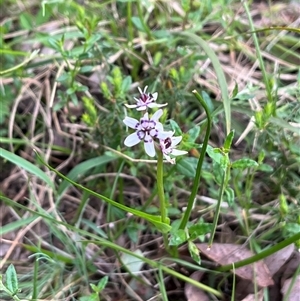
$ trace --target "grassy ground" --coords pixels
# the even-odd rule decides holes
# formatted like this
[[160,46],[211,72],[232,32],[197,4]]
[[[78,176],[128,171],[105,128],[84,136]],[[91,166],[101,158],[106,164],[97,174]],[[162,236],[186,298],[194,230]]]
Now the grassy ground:
[[[0,1],[1,58],[0,83],[0,199],[1,242],[0,247],[2,283],[0,290],[0,300],[175,300],[244,300],[290,300],[298,294],[299,276],[300,218],[300,155],[300,7],[297,1],[242,2],[233,0],[189,1],[74,1],[20,1]],[[134,132],[122,122],[126,116],[140,119],[141,113],[127,107],[146,85],[150,94],[158,93],[157,103],[167,103],[161,118],[165,128],[183,136],[178,149],[189,152],[176,158],[176,164],[163,163],[159,148],[154,158],[147,156],[142,143],[132,147],[124,146],[125,137]],[[206,150],[205,137],[209,138]],[[253,272],[253,262],[258,262]],[[275,262],[282,262],[275,268]]]

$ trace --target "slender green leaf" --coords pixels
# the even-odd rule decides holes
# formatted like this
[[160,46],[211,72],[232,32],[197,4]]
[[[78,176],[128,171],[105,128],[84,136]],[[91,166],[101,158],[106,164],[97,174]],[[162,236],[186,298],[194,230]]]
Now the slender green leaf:
[[27,225],[29,224],[36,219],[36,216],[32,216],[30,217],[25,219],[21,219],[10,223],[5,225],[0,228],[0,237],[5,234],[16,230],[17,229],[25,225]]
[[210,47],[208,43],[198,36],[196,34],[188,32],[182,32],[179,34],[187,38],[196,42],[204,51],[211,61],[217,76],[218,82],[219,84],[222,97],[225,115],[226,123],[226,133],[229,134],[231,127],[231,108],[230,97],[229,99],[227,84],[225,76],[218,58],[211,47]]
[[54,190],[56,190],[52,181],[45,172],[44,172],[36,166],[34,165],[30,162],[21,157],[2,148],[0,148],[0,157],[1,157],[11,162],[21,168],[31,173],[36,176],[47,184]]
[[[77,181],[80,177],[84,176],[90,169],[104,165],[117,159],[116,157],[104,155],[102,156],[90,159],[86,161],[82,162],[75,167],[67,174],[66,178],[67,178],[73,181]],[[72,185],[69,181],[65,180],[59,185],[58,190],[58,196],[61,197],[64,193],[68,187]]]

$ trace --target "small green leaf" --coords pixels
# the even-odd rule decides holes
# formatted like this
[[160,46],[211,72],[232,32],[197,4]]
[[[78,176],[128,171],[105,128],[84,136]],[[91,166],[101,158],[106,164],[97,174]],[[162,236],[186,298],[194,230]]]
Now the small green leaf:
[[69,80],[71,80],[71,74],[69,73],[64,73],[55,80],[58,82],[65,82]]
[[258,165],[259,164],[255,161],[251,159],[247,158],[242,158],[244,159],[241,159],[234,161],[231,165],[232,168],[240,169],[244,169],[252,167],[257,167]]
[[200,126],[195,126],[193,127],[187,132],[188,136],[188,142],[195,142],[198,137],[199,137],[200,133]]
[[263,163],[264,164],[260,164],[258,168],[258,170],[265,172],[273,172],[274,169],[271,165]]
[[193,178],[195,177],[197,162],[198,162],[197,158],[185,157],[182,158],[182,159],[177,162],[176,167],[177,171],[183,175],[189,177],[189,178]]
[[201,264],[201,261],[199,249],[197,247],[193,242],[189,240],[188,243],[188,247],[190,254],[194,261],[198,263],[199,264]]
[[121,89],[123,92],[127,92],[129,90],[132,83],[132,79],[131,76],[126,76],[123,80],[122,82]]
[[101,292],[106,286],[108,282],[108,278],[109,280],[108,276],[106,276],[102,278],[99,282],[97,286],[100,291]]
[[93,291],[97,293],[99,292],[98,287],[94,284],[90,283],[90,286]]
[[223,145],[225,151],[228,152],[229,152],[229,151],[231,147],[232,142],[234,137],[234,130],[231,130],[231,131],[227,136],[224,143],[224,147]]
[[177,230],[171,231],[170,235],[171,233],[169,244],[171,246],[177,246],[183,243],[187,240],[187,236],[185,230],[181,229],[179,229]]
[[224,155],[219,152],[214,151],[216,150],[216,149],[209,145],[207,145],[207,147],[206,151],[208,155],[211,159],[217,163],[221,164],[221,160],[223,156]]
[[33,21],[34,20],[33,16],[32,16],[29,14],[25,12],[20,15],[20,24],[22,29],[31,30],[33,26],[32,20]]
[[227,197],[227,201],[229,205],[229,206],[233,206],[234,202],[235,195],[234,191],[231,187],[227,187],[227,189],[225,191]]
[[88,65],[81,67],[79,71],[79,73],[87,73],[92,72],[92,71],[94,68],[95,67],[91,65]]
[[[144,263],[145,262],[141,259],[133,255],[125,253],[124,252],[121,256],[122,261],[124,265],[131,273],[139,272],[141,269]],[[139,249],[138,249],[132,252],[140,257],[144,257],[143,252]]]
[[93,293],[88,296],[84,296],[79,298],[81,299],[78,300],[83,301],[99,301],[98,293]]
[[177,122],[171,119],[170,122],[171,127],[174,132],[175,130],[175,135],[182,135],[182,133],[181,129],[177,123],[175,123]]
[[18,290],[18,283],[17,274],[15,269],[13,265],[11,264],[10,264],[6,271],[5,275],[6,277],[6,286],[10,291],[11,293],[15,294]]
[[139,17],[135,17],[135,16],[131,18],[131,19],[133,23],[139,31],[144,32],[145,32],[144,26],[143,25]]
[[236,81],[235,86],[232,94],[232,98],[235,98],[238,93],[238,85]]
[[205,91],[201,91],[203,92],[201,93],[204,101],[205,101],[206,104],[211,114],[214,110],[214,107],[210,97]]
[[189,229],[189,231],[190,239],[193,240],[199,237],[199,236],[204,235],[208,233],[212,230],[212,224],[208,223],[199,222],[198,224],[192,225]]

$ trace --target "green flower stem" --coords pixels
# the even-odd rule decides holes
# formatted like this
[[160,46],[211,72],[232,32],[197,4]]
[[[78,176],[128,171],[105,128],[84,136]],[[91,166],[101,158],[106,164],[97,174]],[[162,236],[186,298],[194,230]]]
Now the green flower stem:
[[158,151],[157,152],[157,192],[159,199],[160,205],[160,209],[161,219],[162,223],[166,223],[167,219],[167,212],[166,208],[164,191],[163,178],[163,155],[161,151],[160,150]]
[[300,239],[300,233],[296,233],[296,234],[273,246],[253,256],[243,260],[226,265],[217,268],[218,271],[222,271],[222,272],[231,270],[234,266],[235,269],[254,263],[267,257],[275,253]]
[[[157,152],[157,192],[159,200],[160,206],[161,222],[163,223],[168,223],[167,208],[165,200],[164,188],[163,173],[163,154],[159,149]],[[168,237],[166,233],[164,233],[163,236],[164,245],[167,251],[169,249],[168,242]]]
[[206,132],[201,151],[200,157],[198,161],[195,178],[193,184],[192,191],[189,198],[187,208],[185,212],[179,227],[179,229],[185,229],[186,226],[191,214],[192,208],[193,210],[196,195],[198,191],[200,181],[201,171],[207,147],[211,129],[212,124],[212,120],[210,111],[206,103],[201,95],[195,90],[192,92],[203,107],[206,113],[207,117],[207,128]]

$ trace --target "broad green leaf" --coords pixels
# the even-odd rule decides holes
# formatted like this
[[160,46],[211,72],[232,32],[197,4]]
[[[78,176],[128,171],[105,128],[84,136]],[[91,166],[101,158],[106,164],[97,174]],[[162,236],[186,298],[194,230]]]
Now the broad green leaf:
[[10,264],[6,271],[5,275],[6,277],[6,286],[13,294],[17,292],[19,287],[18,288],[18,283],[17,274],[15,269],[13,265],[11,264]]
[[2,148],[0,148],[0,157],[1,157],[11,162],[21,168],[36,176],[43,181],[50,187],[54,190],[56,190],[52,181],[45,172],[44,172],[36,166],[34,165],[30,162],[21,157]]
[[231,166],[232,168],[239,169],[244,169],[252,167],[257,167],[258,165],[259,164],[255,161],[251,159],[247,158],[244,158],[237,160],[232,163]]

